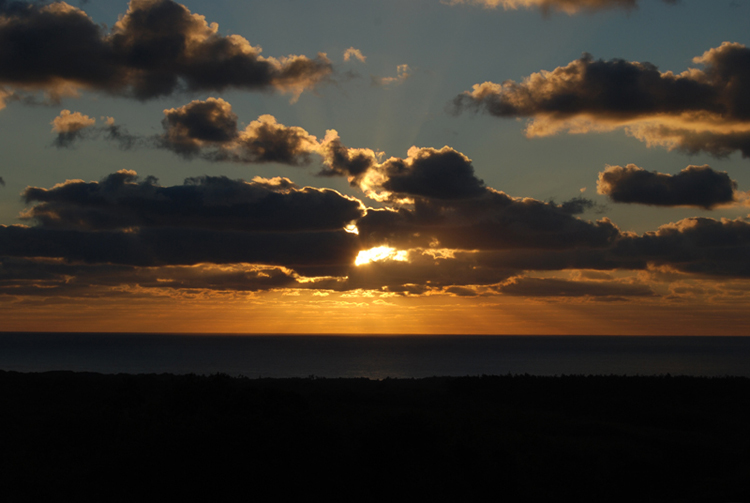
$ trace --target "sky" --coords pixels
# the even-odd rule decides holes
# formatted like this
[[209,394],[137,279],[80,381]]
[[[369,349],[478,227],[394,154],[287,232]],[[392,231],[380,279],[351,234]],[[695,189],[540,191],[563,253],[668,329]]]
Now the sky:
[[246,1],[96,0],[65,2],[0,2],[0,330],[237,333],[700,335],[748,335],[750,328],[750,4],[745,0],[271,0]]

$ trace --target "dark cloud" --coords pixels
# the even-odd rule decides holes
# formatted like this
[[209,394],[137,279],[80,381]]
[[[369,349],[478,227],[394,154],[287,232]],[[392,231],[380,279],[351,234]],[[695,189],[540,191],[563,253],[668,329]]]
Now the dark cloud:
[[[601,10],[614,9],[618,8],[628,10],[636,8],[638,4],[638,0],[448,0],[449,5],[465,4],[469,4],[482,6],[486,8],[494,8],[501,7],[505,9],[530,8],[538,8],[545,13],[552,11],[559,11],[571,15],[582,11],[587,12],[593,12]],[[675,4],[679,0],[662,0],[664,3]]]
[[475,297],[478,295],[476,291],[472,289],[464,287],[455,286],[451,287],[445,289],[445,292],[460,297]]
[[619,282],[577,281],[549,278],[516,277],[498,287],[498,291],[506,295],[530,297],[647,297],[656,295],[651,288],[643,284],[623,283]]
[[180,108],[164,110],[165,117],[162,122],[165,132],[163,139],[164,146],[187,156],[197,154],[204,144],[219,145],[230,143],[238,136],[237,117],[232,111],[229,103],[221,99],[210,98],[205,101],[194,101]]
[[[346,147],[335,130],[328,130],[322,141],[302,128],[280,124],[273,115],[262,115],[252,122],[243,130],[238,130],[238,116],[233,112],[231,104],[220,98],[209,98],[204,101],[196,100],[181,107],[164,110],[163,134],[150,136],[133,135],[121,126],[115,125],[112,117],[105,118],[106,126],[95,126],[95,120],[79,113],[63,110],[59,116],[53,120],[53,131],[57,133],[54,144],[59,147],[71,147],[77,140],[103,138],[119,143],[120,149],[129,149],[138,146],[162,148],[175,152],[188,159],[198,157],[206,160],[255,164],[272,162],[296,166],[309,165],[316,156],[325,167],[317,174],[321,176],[342,176],[351,178],[353,186],[358,186],[367,172],[378,167],[379,154],[370,149]],[[389,168],[395,177],[399,177],[397,164],[405,161],[393,158]],[[463,155],[453,151],[458,157]]]
[[27,203],[37,203],[24,213],[24,217],[46,228],[93,230],[129,229],[135,227],[179,227],[197,229],[278,232],[320,231],[341,229],[364,214],[364,208],[358,200],[346,197],[333,190],[295,187],[287,178],[259,179],[248,182],[220,177],[205,177],[188,178],[182,186],[162,187],[152,176],[140,181],[134,171],[122,170],[105,178],[100,182],[69,181],[49,189],[29,187],[22,194]]
[[396,208],[371,209],[357,224],[364,244],[374,246],[387,244],[398,248],[437,247],[471,250],[487,250],[525,248],[559,249],[577,247],[604,247],[612,243],[619,235],[618,228],[607,219],[594,223],[576,218],[573,214],[588,205],[584,199],[559,205],[528,198],[514,198],[486,186],[475,175],[471,160],[447,146],[439,149],[411,147],[406,159],[392,158],[371,168],[363,175],[352,180],[371,198],[396,203]]
[[[40,289],[49,288],[49,295],[88,295],[95,289],[146,289],[251,291],[278,288],[320,289],[340,292],[369,290],[406,295],[477,295],[496,291],[508,295],[582,297],[614,300],[654,294],[645,285],[614,280],[609,271],[669,270],[709,277],[750,278],[750,224],[743,220],[686,219],[642,235],[623,232],[606,219],[593,223],[574,217],[560,205],[529,199],[515,199],[487,187],[481,196],[464,199],[414,198],[414,202],[395,209],[370,209],[365,216],[360,203],[331,191],[298,188],[288,179],[240,181],[217,177],[189,178],[183,186],[162,187],[153,179],[138,180],[134,172],[122,171],[97,182],[69,181],[49,189],[29,188],[23,194],[32,206],[24,215],[37,226],[0,226],[0,291],[20,295],[45,295]],[[519,278],[526,271],[552,271],[584,269],[583,281]],[[355,220],[360,234],[349,233],[341,227]],[[367,248],[386,245],[394,248],[366,252]]]
[[369,149],[357,149],[344,146],[335,130],[328,130],[322,141],[302,128],[280,124],[272,115],[263,115],[250,123],[243,131],[238,130],[237,117],[232,110],[231,104],[220,98],[209,98],[205,101],[194,101],[182,107],[166,110],[162,123],[165,133],[156,139],[157,145],[176,152],[188,158],[198,156],[209,160],[248,163],[260,163],[273,162],[295,166],[310,164],[313,154],[326,166],[319,174],[323,176],[344,176],[358,179],[377,164],[377,154]]
[[597,190],[599,194],[607,195],[613,202],[646,204],[660,206],[693,206],[710,209],[718,205],[733,203],[737,198],[737,183],[729,177],[726,172],[718,172],[707,166],[689,166],[676,175],[648,171],[630,163],[625,167],[612,165],[598,175]]
[[70,262],[103,263],[142,266],[194,265],[202,263],[225,264],[245,263],[284,266],[303,274],[316,275],[336,275],[344,273],[354,261],[360,246],[355,235],[342,231],[299,232],[291,233],[224,231],[205,229],[167,227],[163,228],[143,228],[126,231],[89,231],[16,226],[0,226],[0,256],[60,258]]
[[332,73],[332,65],[323,53],[312,59],[304,56],[262,57],[260,48],[251,46],[247,40],[237,35],[219,36],[216,24],[209,25],[203,17],[192,13],[184,6],[170,0],[132,0],[127,11],[115,24],[110,32],[106,32],[81,10],[64,3],[40,4],[3,3],[0,7],[0,84],[10,87],[4,94],[42,90],[54,99],[74,93],[78,87],[146,100],[183,91],[220,91],[230,88],[252,90],[275,90],[291,93],[296,97],[305,90],[313,88]]
[[117,143],[121,149],[127,150],[139,145],[155,144],[155,140],[130,134],[123,126],[115,125],[113,117],[103,117],[104,126],[96,126],[96,119],[80,113],[63,110],[51,123],[53,127],[52,131],[57,134],[52,144],[58,148],[71,148],[80,140],[92,140],[101,137]]
[[478,263],[476,253],[452,254],[443,255],[430,249],[414,249],[403,255],[402,259],[384,259],[376,260],[351,268],[347,271],[345,280],[334,282],[326,286],[330,289],[336,291],[365,290],[378,290],[386,292],[415,294],[416,290],[441,292],[443,288],[459,285],[492,285],[506,280],[520,272],[516,269],[499,266],[488,266]]
[[301,288],[305,286],[293,272],[285,268],[251,265],[247,264],[223,265],[202,264],[193,266],[139,267],[126,265],[106,264],[68,263],[59,260],[0,257],[0,294],[17,295],[53,296],[58,295],[85,297],[105,294],[110,296],[117,291],[134,295],[145,290],[168,291],[205,290],[239,292],[250,292],[292,287]]
[[629,119],[661,113],[673,114],[688,111],[732,112],[719,102],[719,89],[707,82],[688,75],[661,74],[657,67],[649,63],[630,62],[620,59],[608,60],[595,60],[588,53],[578,60],[545,74],[534,74],[520,83],[508,80],[502,84],[487,83],[476,85],[473,91],[462,94],[455,99],[457,108],[478,107],[492,115],[503,117],[535,116],[541,114],[547,114],[556,119],[563,119],[585,114],[604,119]]
[[377,153],[370,149],[362,148],[349,148],[343,145],[336,130],[328,130],[324,139],[321,144],[320,153],[327,168],[323,170],[318,174],[324,176],[342,176],[351,177],[355,186],[368,170],[377,166],[378,162],[378,157]]
[[[598,213],[604,212],[605,208],[592,200],[582,196],[578,196],[562,203],[559,206],[562,211],[569,214],[574,215],[585,213],[587,211],[595,211]],[[554,200],[549,202],[554,204]]]
[[564,249],[544,249],[539,247],[524,249],[488,250],[479,253],[474,259],[481,267],[515,270],[553,271],[571,269],[579,269],[603,271],[624,270],[646,270],[663,267],[674,271],[705,276],[746,278],[750,277],[750,265],[747,259],[750,254],[750,223],[744,219],[735,219],[687,218],[674,223],[667,224],[654,231],[638,235],[634,233],[621,233],[606,246],[585,248],[580,246]]
[[469,158],[449,147],[446,146],[439,150],[428,148],[411,148],[407,160],[392,158],[386,161],[379,169],[385,178],[381,185],[384,190],[403,196],[414,196],[432,199],[464,199],[476,197],[482,195],[486,190],[484,183],[475,176],[473,167]]
[[560,249],[582,247],[606,247],[618,237],[621,231],[607,218],[593,223],[579,219],[564,211],[557,205],[528,198],[516,199],[488,188],[482,196],[465,201],[443,201],[418,199],[413,208],[371,210],[357,223],[364,242],[376,244],[387,243],[395,247],[435,246],[468,250],[496,250],[521,248]]
[[648,143],[695,152],[702,151],[717,155],[724,155],[737,148],[747,155],[747,140],[750,130],[750,50],[741,44],[726,42],[694,59],[695,63],[703,65],[703,69],[694,68],[679,74],[659,71],[655,65],[616,59],[607,61],[597,60],[586,54],[580,59],[550,72],[535,73],[520,82],[508,81],[501,84],[485,82],[456,97],[453,102],[454,111],[460,112],[466,109],[482,110],[497,117],[528,117],[532,119],[526,130],[528,136],[544,136],[564,130],[579,132],[610,130],[625,126],[632,135]]
[[474,259],[479,266],[489,269],[501,269],[517,271],[553,271],[587,269],[585,270],[611,271],[616,269],[631,270],[645,270],[648,266],[648,262],[640,257],[613,256],[612,251],[618,240],[608,247],[592,248],[545,249],[531,248],[481,251],[475,254]]
[[198,156],[215,161],[230,161],[248,163],[276,162],[291,165],[309,164],[311,153],[317,153],[320,147],[316,138],[300,127],[288,127],[278,123],[272,115],[264,115],[251,122],[243,132],[237,129],[237,117],[232,111],[231,104],[221,99],[210,98],[205,101],[194,101],[180,108],[165,110],[165,117],[162,123],[166,132],[158,139],[161,146],[188,157]]
[[[221,98],[209,98],[204,101],[196,100],[184,106],[165,110],[162,122],[164,133],[159,135],[143,136],[130,134],[123,126],[115,125],[113,117],[106,117],[104,126],[95,126],[96,120],[80,113],[64,110],[53,121],[53,132],[58,133],[53,145],[60,147],[72,147],[78,140],[103,138],[118,143],[120,148],[125,150],[140,146],[168,149],[188,159],[198,157],[212,161],[224,161],[256,164],[274,162],[290,165],[305,165],[310,163],[312,154],[317,154],[326,159],[335,146],[320,143],[315,137],[299,127],[288,127],[278,123],[272,115],[263,115],[251,123],[241,132],[238,128],[238,119],[230,104]],[[348,149],[339,143],[335,147],[338,155],[345,156]]]
[[365,213],[360,202],[328,189],[298,188],[286,178],[256,179],[250,182],[219,177],[188,178],[182,186],[162,187],[154,178],[138,179],[135,172],[122,170],[98,182],[69,181],[49,189],[30,187],[22,193],[27,203],[37,203],[23,213],[23,219],[35,222],[37,226],[0,226],[0,256],[17,257],[44,257],[91,264],[114,264],[147,267],[201,264],[238,264],[242,263],[288,267],[299,273],[318,276],[343,274],[353,262],[360,248],[359,238],[343,229]]
[[612,257],[622,263],[632,262],[636,258],[646,263],[659,266],[667,266],[683,272],[717,276],[750,277],[750,263],[747,259],[750,255],[750,223],[744,219],[730,220],[726,219],[718,220],[707,218],[688,218],[661,227],[656,231],[637,236],[631,235],[618,241],[611,252]]

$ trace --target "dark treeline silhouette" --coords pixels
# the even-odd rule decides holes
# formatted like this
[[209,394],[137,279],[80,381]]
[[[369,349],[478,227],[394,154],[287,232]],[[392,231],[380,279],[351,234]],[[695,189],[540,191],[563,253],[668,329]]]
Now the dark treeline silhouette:
[[422,379],[257,379],[187,375],[107,375],[65,372],[30,373],[0,372],[0,493],[6,502],[27,501],[286,501],[315,498],[324,501],[469,501],[684,502],[750,501],[750,378],[578,376],[549,377],[523,376],[441,377]]

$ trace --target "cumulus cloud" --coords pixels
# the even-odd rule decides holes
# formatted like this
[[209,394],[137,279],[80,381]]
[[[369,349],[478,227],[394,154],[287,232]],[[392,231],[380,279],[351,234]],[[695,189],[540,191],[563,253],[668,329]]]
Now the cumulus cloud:
[[452,103],[457,114],[466,109],[482,110],[497,117],[530,117],[525,133],[530,137],[545,136],[560,132],[583,133],[626,128],[629,134],[652,145],[660,145],[692,152],[704,151],[720,157],[738,149],[745,156],[750,155],[750,71],[750,49],[740,44],[726,42],[693,60],[704,68],[691,68],[681,73],[661,72],[652,64],[619,60],[595,60],[588,54],[564,67],[532,74],[521,82],[507,81],[501,84],[490,82],[474,85],[472,90],[457,96]]
[[337,131],[335,130],[328,130],[318,150],[323,159],[326,168],[318,174],[325,176],[346,176],[354,185],[358,185],[363,176],[372,168],[378,165],[378,161],[380,157],[380,153],[368,148],[350,148],[343,145]]
[[37,203],[22,214],[24,219],[33,221],[43,228],[94,230],[125,230],[135,228],[177,227],[195,229],[277,232],[301,232],[345,229],[348,224],[364,215],[364,208],[358,200],[344,196],[330,189],[299,188],[288,179],[282,178],[267,179],[258,178],[249,182],[209,176],[186,179],[183,185],[163,187],[151,176],[140,181],[135,171],[121,170],[97,182],[70,180],[50,188],[28,187],[22,195],[27,204]]
[[49,189],[28,187],[22,195],[31,206],[20,216],[35,226],[0,226],[0,256],[60,258],[70,262],[105,263],[144,266],[247,263],[289,267],[300,273],[320,275],[341,273],[353,263],[359,249],[358,237],[344,229],[365,212],[361,202],[328,189],[300,188],[285,178],[258,179],[248,182],[218,177],[187,178],[183,185],[163,187],[152,177],[140,180],[134,171],[121,170],[97,182],[70,180]]
[[151,145],[155,143],[153,138],[141,137],[130,134],[124,127],[115,124],[114,117],[102,117],[103,126],[96,126],[96,119],[80,113],[63,110],[51,123],[53,125],[52,132],[56,134],[53,145],[58,148],[71,148],[80,140],[90,140],[102,137],[108,140],[116,142],[121,149],[125,150],[133,148],[138,145]]
[[351,47],[345,50],[343,58],[346,63],[354,59],[355,59],[363,63],[366,61],[366,56],[364,56],[360,50],[353,47]]
[[322,142],[301,127],[289,127],[279,123],[272,115],[263,115],[251,123],[242,131],[238,130],[237,119],[230,104],[222,99],[209,98],[205,101],[194,101],[182,107],[164,110],[165,117],[162,122],[165,132],[158,140],[159,145],[187,157],[199,156],[210,160],[249,163],[275,162],[290,165],[305,165],[310,163],[312,154],[317,154],[330,165],[335,174],[349,174],[351,165],[356,163],[356,156],[341,144],[334,130]]
[[[398,295],[475,295],[496,294],[614,300],[654,295],[647,284],[619,279],[611,271],[648,271],[655,269],[708,277],[750,278],[750,224],[745,220],[685,219],[641,235],[621,231],[606,218],[593,223],[576,217],[567,206],[525,198],[514,198],[486,186],[472,174],[469,159],[446,147],[442,149],[421,149],[393,173],[397,182],[390,186],[393,207],[365,209],[361,202],[327,189],[300,188],[287,178],[256,178],[249,182],[221,177],[188,178],[183,185],[162,186],[153,178],[140,179],[133,171],[119,171],[97,182],[70,180],[50,188],[28,187],[22,195],[30,206],[21,217],[31,225],[0,226],[0,293],[27,291],[30,285],[45,283],[50,295],[115,285],[140,285],[146,288],[184,289],[199,288],[251,291],[278,288],[305,288],[339,292],[372,290]],[[576,279],[532,278],[526,271],[585,270]],[[411,183],[434,169],[437,178],[415,189]],[[382,186],[390,182],[390,171],[383,170]],[[443,190],[455,184],[455,193]],[[450,184],[451,176],[463,183]]]
[[[506,10],[510,9],[527,8],[525,9],[537,8],[541,9],[545,13],[551,10],[563,12],[570,15],[583,11],[587,11],[591,12],[601,10],[619,8],[628,10],[637,7],[639,0],[447,0],[444,2],[451,5],[464,4],[478,5],[487,8],[496,8],[501,7]],[[675,4],[677,0],[662,0],[666,3]]]
[[526,248],[535,249],[553,249],[605,247],[613,243],[620,234],[619,229],[608,219],[591,222],[579,219],[563,211],[556,205],[528,198],[513,198],[503,193],[490,189],[480,197],[461,201],[418,200],[413,208],[370,210],[357,224],[363,241],[374,245],[385,243],[401,248],[438,246],[445,248],[471,250],[496,250]]
[[231,88],[249,90],[274,90],[297,97],[304,91],[313,88],[332,74],[332,65],[324,53],[320,53],[314,58],[298,55],[279,57],[263,57],[260,49],[238,35],[220,36],[216,22],[209,24],[203,16],[191,13],[186,7],[171,0],[131,0],[127,11],[108,32],[81,10],[63,2],[40,4],[3,3],[0,15],[0,103],[24,93],[42,91],[53,101],[84,89],[147,100],[184,91],[220,91]]
[[87,231],[38,227],[4,226],[0,228],[0,256],[60,258],[70,262],[105,263],[141,266],[193,265],[203,263],[226,264],[247,263],[288,267],[303,275],[338,275],[346,272],[358,252],[357,237],[344,231],[296,232],[251,232],[212,230],[203,228],[166,227],[162,228],[145,227],[127,231]]
[[610,166],[600,173],[597,184],[597,193],[608,196],[614,202],[643,204],[659,206],[692,206],[711,209],[719,205],[730,204],[738,200],[737,183],[724,172],[718,172],[707,166],[689,166],[676,175],[648,171],[633,164],[625,166]]
[[640,236],[631,235],[617,242],[612,251],[612,256],[623,263],[637,259],[651,265],[664,266],[683,272],[717,276],[750,277],[750,264],[747,259],[750,254],[750,223],[745,219],[716,219],[695,217],[685,219],[659,227],[658,231],[648,232]]
[[[74,134],[68,134],[63,141],[58,138],[54,143],[59,147],[68,147],[78,140],[85,138],[91,139],[101,137],[118,142],[121,149],[127,149],[138,145],[162,148],[175,152],[188,159],[196,157],[208,160],[254,164],[273,162],[295,166],[309,165],[315,157],[325,166],[318,174],[322,176],[342,176],[350,178],[353,185],[358,185],[361,177],[369,170],[377,166],[382,153],[366,148],[351,148],[344,145],[336,130],[328,130],[321,141],[301,127],[281,125],[274,116],[266,114],[253,121],[243,130],[238,129],[238,116],[233,112],[231,104],[220,98],[209,98],[205,100],[195,100],[181,107],[164,110],[163,133],[155,136],[140,136],[131,134],[121,126],[115,125],[112,117],[103,118],[106,125],[99,127],[91,125],[77,129]],[[80,116],[77,112],[71,115]]]
[[54,144],[59,147],[65,147],[69,146],[76,140],[82,138],[84,130],[92,126],[96,123],[96,119],[90,117],[77,112],[72,112],[69,110],[62,110],[60,114],[51,121],[53,127],[52,131],[57,134]]
[[464,199],[482,195],[486,189],[483,182],[475,176],[471,160],[461,153],[446,146],[441,149],[411,147],[405,159],[392,157],[375,167],[357,182],[360,188],[373,198],[381,200],[408,197],[420,197],[432,199]]

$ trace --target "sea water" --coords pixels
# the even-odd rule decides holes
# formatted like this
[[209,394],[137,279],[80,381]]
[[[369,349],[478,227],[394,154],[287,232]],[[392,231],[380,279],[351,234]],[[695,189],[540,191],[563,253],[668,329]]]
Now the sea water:
[[524,374],[545,375],[595,374],[600,375],[637,375],[750,376],[750,337],[553,336],[471,336],[467,335],[425,336],[215,335],[76,333],[0,333],[0,370],[31,372],[63,370],[115,373],[225,374],[252,377],[364,377],[374,379],[443,376]]

